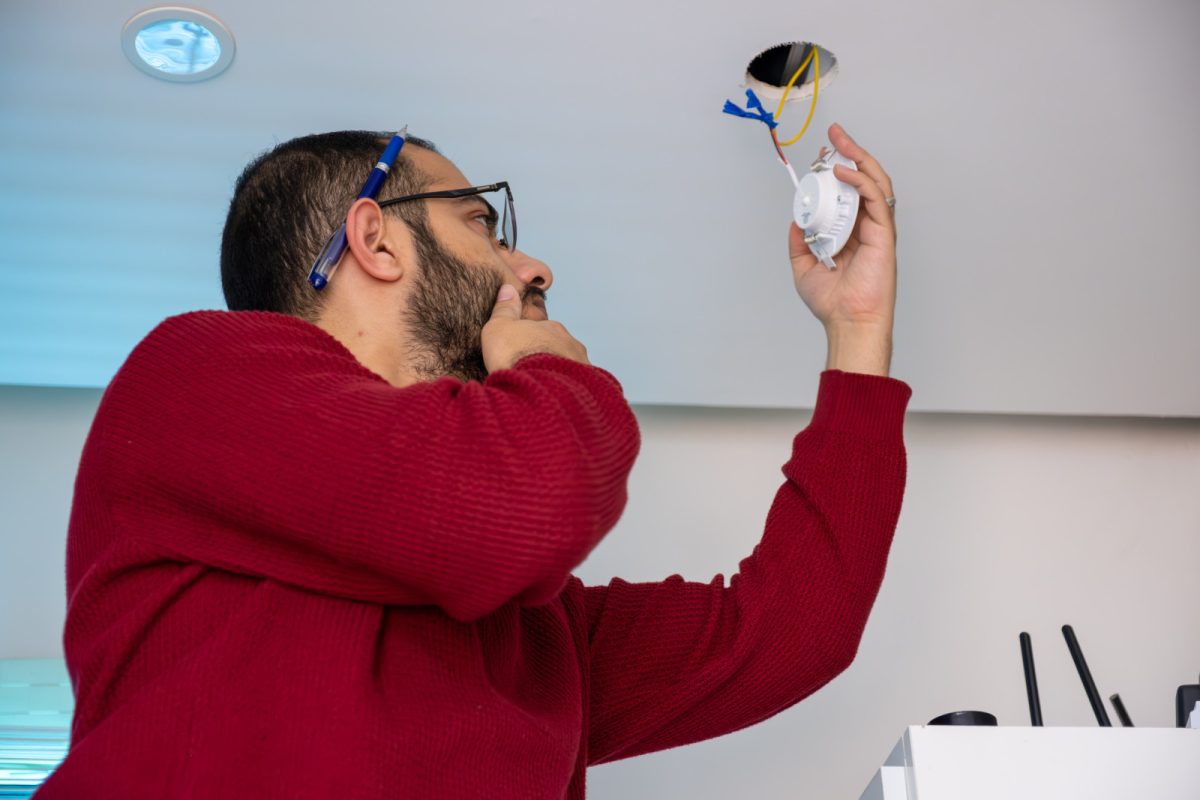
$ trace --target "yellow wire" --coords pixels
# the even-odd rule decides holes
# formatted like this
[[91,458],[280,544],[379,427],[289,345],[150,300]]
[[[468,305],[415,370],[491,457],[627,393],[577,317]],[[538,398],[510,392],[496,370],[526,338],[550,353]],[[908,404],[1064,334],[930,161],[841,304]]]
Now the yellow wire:
[[782,112],[786,101],[787,96],[795,82],[805,70],[814,57],[817,51],[815,45],[813,49],[793,75],[789,82],[786,86],[778,107],[772,118],[778,119]]
[[810,60],[814,62],[813,70],[814,76],[813,96],[808,115],[803,126],[795,136],[785,142],[781,142],[780,146],[788,146],[795,143],[803,136],[812,120],[818,95],[819,77],[819,58],[818,49],[815,44],[808,57],[792,77],[785,90],[774,118],[778,119],[788,95],[795,82],[807,67]]

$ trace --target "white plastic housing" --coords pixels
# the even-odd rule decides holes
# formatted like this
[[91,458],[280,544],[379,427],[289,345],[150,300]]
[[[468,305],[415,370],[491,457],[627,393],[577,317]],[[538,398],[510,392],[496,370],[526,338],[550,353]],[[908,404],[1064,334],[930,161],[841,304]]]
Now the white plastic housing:
[[813,165],[813,169],[800,180],[795,196],[793,212],[796,223],[805,233],[808,246],[815,256],[829,269],[836,269],[834,258],[846,244],[856,221],[860,200],[858,190],[834,177],[833,164],[839,164],[857,170],[853,161],[832,149]]

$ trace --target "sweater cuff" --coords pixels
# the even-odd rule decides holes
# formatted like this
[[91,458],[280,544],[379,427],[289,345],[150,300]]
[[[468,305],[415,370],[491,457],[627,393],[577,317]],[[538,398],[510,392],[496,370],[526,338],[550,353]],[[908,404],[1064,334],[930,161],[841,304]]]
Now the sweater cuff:
[[907,384],[894,378],[835,370],[825,370],[821,375],[816,405],[809,426],[874,440],[891,440],[902,437],[904,416],[912,391]]

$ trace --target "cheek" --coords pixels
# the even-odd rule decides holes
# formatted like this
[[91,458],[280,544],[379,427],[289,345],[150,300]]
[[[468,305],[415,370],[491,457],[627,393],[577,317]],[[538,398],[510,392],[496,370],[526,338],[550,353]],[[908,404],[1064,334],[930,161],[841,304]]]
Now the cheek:
[[476,317],[484,322],[491,318],[500,288],[506,281],[504,274],[501,270],[492,268],[490,269],[480,269],[470,282],[470,288],[466,294],[475,306]]
[[514,285],[519,288],[523,287],[525,282],[518,275],[508,264],[503,264],[499,270],[502,282]]

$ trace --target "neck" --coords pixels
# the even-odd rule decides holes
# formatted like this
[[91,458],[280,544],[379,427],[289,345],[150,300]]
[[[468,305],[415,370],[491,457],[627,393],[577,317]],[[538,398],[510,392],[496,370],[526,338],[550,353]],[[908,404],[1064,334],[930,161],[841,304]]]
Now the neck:
[[359,362],[394,386],[400,388],[417,382],[417,378],[406,367],[404,355],[407,349],[398,319],[388,321],[374,318],[379,315],[356,313],[340,313],[335,309],[327,309],[315,323],[335,338],[354,355]]

